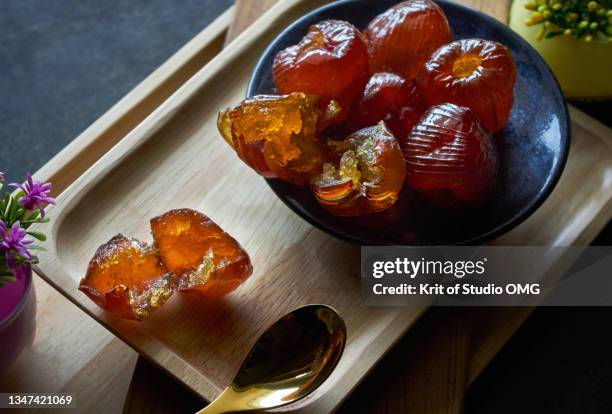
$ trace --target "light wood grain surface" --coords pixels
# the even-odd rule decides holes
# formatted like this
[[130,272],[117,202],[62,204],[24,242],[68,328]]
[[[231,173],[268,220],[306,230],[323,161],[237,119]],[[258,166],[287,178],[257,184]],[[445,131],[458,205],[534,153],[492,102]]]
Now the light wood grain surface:
[[[64,151],[50,164],[37,175],[42,178],[53,176],[60,177],[67,174],[73,177],[80,175],[87,166],[87,163],[71,163],[68,170],[61,163],[83,156],[82,151],[87,147],[92,148],[90,144],[94,142],[93,148],[102,147],[96,143],[96,133],[108,130],[114,134],[117,140],[123,135],[117,132],[121,126],[122,122],[115,122],[122,119],[122,113],[128,113],[135,106],[147,104],[154,107],[160,103],[151,97],[150,93],[154,88],[148,85],[149,89],[145,88],[139,91],[138,99],[125,101],[122,107],[115,107],[96,124],[100,125],[87,136],[84,135],[82,140],[77,139],[73,144],[70,151]],[[483,323],[492,329],[484,329],[480,334],[474,335],[473,342],[478,342],[482,341],[483,345],[477,348],[471,364],[471,378],[482,368],[507,339],[509,332],[515,331],[526,316],[517,317],[516,313],[528,314],[529,310],[518,311],[510,309],[498,313],[497,318],[490,318],[489,325]],[[47,367],[54,366],[48,360],[52,359],[61,362],[74,357],[75,350],[68,347],[58,347],[52,351],[53,358],[48,358],[49,353],[43,350],[45,342],[54,342],[55,335],[51,335],[45,331],[46,337],[42,337],[37,333],[37,338],[41,338],[37,345],[35,345],[31,352],[46,356],[35,361],[38,366]],[[90,320],[80,315],[74,306],[68,303],[55,292],[48,290],[48,300],[42,303],[43,309],[56,308],[62,308],[62,304],[71,306],[75,310],[74,315],[67,313],[74,320],[88,321],[96,328],[92,335],[97,338],[105,335],[110,338],[110,335]],[[579,234],[580,236],[577,240],[584,243],[589,241],[607,221],[601,213],[596,220],[585,226],[581,220],[576,220],[574,228],[570,229],[569,234]],[[92,351],[89,366],[97,366],[96,373],[101,376],[108,375],[109,372],[117,372],[117,366],[106,361],[103,357],[104,353],[99,354],[105,345],[101,341],[98,352]],[[584,129],[590,134],[609,138],[609,130],[596,123],[591,122],[591,119],[578,112],[573,112],[573,117],[583,118],[579,128]],[[47,320],[46,325],[56,334],[64,328],[63,333],[79,330],[79,325],[70,325],[70,330],[60,317],[55,320]],[[80,371],[73,365],[68,364],[73,370],[75,381],[64,381],[64,384],[69,383],[76,389],[86,389],[81,381],[77,380]],[[16,384],[27,387],[27,383],[15,380],[17,374],[10,377],[3,378],[2,386],[6,388],[7,384]],[[22,365],[22,372],[27,372],[27,366],[31,367],[34,360],[26,352],[20,360],[24,361]],[[591,214],[598,209],[607,207],[609,212],[609,203],[591,205]],[[88,159],[89,163],[93,162],[104,150],[94,151]],[[37,280],[36,285],[40,291],[49,288]],[[133,365],[134,352],[123,346],[124,353],[132,355],[132,363]],[[115,412],[102,409],[104,405],[102,404],[97,407],[102,412]],[[112,349],[117,353],[122,347],[114,345]],[[131,126],[129,122],[123,125],[128,131]],[[105,394],[104,388],[98,388],[100,395]],[[60,178],[59,182],[70,183],[70,177],[63,182]],[[64,186],[61,184],[56,184],[56,189]],[[110,339],[113,343],[118,343],[116,339]],[[9,382],[5,381],[6,378],[12,378]],[[39,296],[39,308],[41,305],[41,301]],[[496,2],[481,2],[487,4]],[[114,126],[119,126],[116,132]],[[17,367],[14,372],[20,372]],[[504,329],[497,328],[504,325]],[[92,389],[88,392],[93,395]],[[589,143],[587,138],[585,146]],[[42,373],[47,371],[43,368]],[[121,395],[120,392],[114,395]],[[141,112],[146,115],[146,111]],[[102,374],[105,370],[107,374]],[[41,383],[46,381],[41,379]],[[52,372],[52,368],[48,371]],[[30,390],[32,388],[24,388]]]
[[251,25],[267,11],[279,1],[277,0],[260,0],[256,1],[250,0],[235,0],[235,6],[236,12],[228,31],[225,42],[227,46],[232,41],[247,28]]
[[482,11],[487,14],[494,17],[503,22],[506,23],[508,20],[509,11],[512,0],[456,0],[457,3]]

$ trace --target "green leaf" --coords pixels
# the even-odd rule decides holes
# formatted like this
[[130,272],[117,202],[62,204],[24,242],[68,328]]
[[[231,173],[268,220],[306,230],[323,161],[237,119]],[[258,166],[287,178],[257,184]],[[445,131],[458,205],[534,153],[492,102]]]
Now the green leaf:
[[[39,214],[39,210],[37,209],[24,218],[20,221],[21,227],[22,227],[27,230],[31,225],[37,223],[38,221]],[[24,212],[25,214],[25,209]]]
[[546,33],[545,38],[548,39],[553,38],[555,37],[563,34],[563,31],[553,31]]
[[44,247],[36,245],[29,245],[28,248],[28,250],[33,251],[46,251],[46,249]]
[[31,220],[28,218],[20,223],[23,225],[21,226],[27,229],[28,228],[33,224],[42,224],[47,223],[51,220],[47,217],[42,217],[44,218],[38,218]]
[[32,231],[28,231],[27,234],[31,235],[31,236],[40,241],[46,241],[46,237],[44,233]]
[[0,272],[0,280],[12,281],[16,280],[12,273],[13,272],[5,271],[7,270],[3,270],[1,271]]
[[4,284],[8,282],[14,282],[17,280],[11,275],[9,276],[0,276],[0,288],[4,287]]
[[39,218],[40,214],[40,210],[38,209],[34,210],[24,221],[30,221],[34,222],[35,221]]
[[10,193],[6,193],[4,199],[2,200],[2,204],[1,209],[2,217],[5,221],[6,222],[8,210],[11,201],[11,197]]
[[10,205],[8,209],[7,218],[9,222],[11,225],[15,222],[15,218],[16,218],[19,206],[18,202],[16,198],[11,198],[11,200]]
[[13,203],[13,200],[9,193],[8,195],[7,193],[6,206],[4,212],[5,221],[7,225],[7,227],[11,225],[10,219],[10,215]]
[[19,204],[18,205],[14,218],[14,222],[15,221],[19,220],[20,222],[23,221],[26,211],[24,207]]

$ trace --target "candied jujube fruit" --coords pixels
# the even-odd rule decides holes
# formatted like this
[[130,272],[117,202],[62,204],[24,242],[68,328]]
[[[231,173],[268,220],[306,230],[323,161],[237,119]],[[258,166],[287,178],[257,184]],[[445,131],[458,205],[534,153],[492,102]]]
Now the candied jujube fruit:
[[369,63],[371,72],[393,72],[403,77],[407,80],[413,80],[423,65],[435,50],[452,40],[452,36],[448,22],[441,8],[431,0],[407,0],[392,7],[372,20],[364,33],[368,46],[370,59]]
[[123,318],[140,320],[144,319],[160,307],[167,301],[177,288],[177,281],[175,276],[166,269],[150,246],[135,239],[128,238],[120,234],[114,237],[108,242],[100,246],[89,264],[86,276],[80,282],[79,290],[83,291],[86,295],[102,308]]
[[417,80],[418,87],[427,103],[433,105],[444,103],[452,103],[470,108],[479,118],[487,131],[495,133],[504,127],[509,117],[513,102],[513,91],[516,75],[515,63],[508,49],[500,43],[479,39],[465,39],[453,42],[438,49],[425,65]]
[[382,72],[373,74],[365,88],[359,100],[355,103],[348,121],[352,131],[377,124],[379,121],[384,121],[400,144],[412,127],[418,120],[426,108],[413,81],[407,81],[397,74]]
[[319,96],[319,108],[325,109],[331,101],[335,101],[341,107],[331,123],[340,122],[345,119],[355,98],[361,91],[369,76],[367,47],[360,32],[351,23],[335,20],[326,20],[311,26],[305,37],[296,45],[287,48],[281,51],[276,55],[273,65],[273,76],[278,91],[282,94],[288,94],[294,92],[302,92]]
[[392,134],[387,128],[383,121],[377,125],[359,130],[344,140],[330,144],[339,155],[339,160],[336,164],[328,163],[324,164],[321,173],[313,180],[312,189],[316,198],[320,204],[333,214],[344,216],[358,216],[382,211],[390,207],[396,202],[405,178],[405,166],[400,146]]
[[[269,178],[277,178],[276,174],[271,170],[264,158],[264,150],[265,140],[247,142],[242,132],[233,132],[232,127],[233,123],[232,118],[238,118],[245,115],[240,112],[240,106],[232,110],[221,111],[218,115],[217,123],[218,129],[225,140],[235,151],[239,157],[243,161],[260,175]],[[245,101],[244,105],[249,105]]]
[[203,296],[214,298],[223,296],[234,290],[251,275],[253,269],[248,255],[238,242],[205,215],[196,211],[188,209],[180,209],[170,211],[151,220],[151,227],[156,249],[165,267],[179,277],[179,291],[198,293]]
[[399,125],[397,128],[398,134],[402,134],[397,138],[400,145],[402,145],[413,128],[421,118],[424,112],[428,109],[428,105],[424,101],[413,82],[416,93],[412,96],[416,96],[415,101],[413,101],[411,106],[403,110],[400,115],[399,121]]
[[324,159],[322,145],[316,135],[318,122],[322,112],[316,108],[317,97],[301,93],[293,93],[285,96],[274,96],[262,95],[247,99],[235,108],[227,109],[219,114],[218,127],[221,134],[243,161],[261,175],[272,178],[276,177],[298,185],[305,185],[319,169]]
[[478,207],[487,202],[494,193],[498,164],[498,158],[495,145],[491,137],[482,127],[479,120],[470,109],[452,104],[444,104],[430,108],[412,130],[405,143],[403,149],[406,162],[407,182],[411,189],[419,193],[435,206],[446,208]]

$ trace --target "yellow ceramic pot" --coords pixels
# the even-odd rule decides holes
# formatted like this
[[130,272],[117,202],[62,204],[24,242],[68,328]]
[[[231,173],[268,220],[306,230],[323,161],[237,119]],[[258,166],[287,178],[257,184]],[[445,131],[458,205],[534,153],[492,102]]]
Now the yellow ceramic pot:
[[525,0],[514,0],[511,7],[510,16],[510,27],[529,42],[541,55],[551,68],[559,81],[564,92],[568,98],[584,100],[603,100],[612,98],[612,42],[594,42],[588,43],[577,40],[570,36],[559,36],[549,39],[537,39],[538,33],[541,29],[541,24],[529,27],[524,23],[529,17],[531,12],[524,8]]

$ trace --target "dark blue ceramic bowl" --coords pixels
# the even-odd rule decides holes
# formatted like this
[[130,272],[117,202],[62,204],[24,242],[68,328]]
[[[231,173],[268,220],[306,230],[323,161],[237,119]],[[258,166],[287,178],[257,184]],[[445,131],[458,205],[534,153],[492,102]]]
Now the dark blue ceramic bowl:
[[[514,227],[534,212],[550,194],[559,179],[567,158],[570,140],[570,130],[568,113],[564,98],[557,82],[547,65],[532,47],[505,25],[482,13],[451,2],[437,1],[446,14],[451,25],[455,39],[476,37],[501,42],[509,48],[517,64],[517,79],[514,91],[514,104],[508,126],[495,136],[501,159],[501,169],[496,196],[490,204],[478,210],[459,212],[446,211],[432,208],[417,196],[405,190],[396,205],[382,213],[355,218],[343,218],[332,215],[321,207],[307,188],[300,188],[279,180],[267,180],[269,185],[287,206],[313,225],[339,238],[362,245],[394,244],[399,245],[425,245],[478,244],[493,239]],[[276,53],[286,47],[298,43],[310,25],[325,19],[337,19],[349,21],[363,30],[372,18],[398,2],[397,0],[346,0],[336,2],[315,10],[293,23],[276,38],[263,54],[254,71],[247,92],[247,96],[275,93],[271,69]]]

